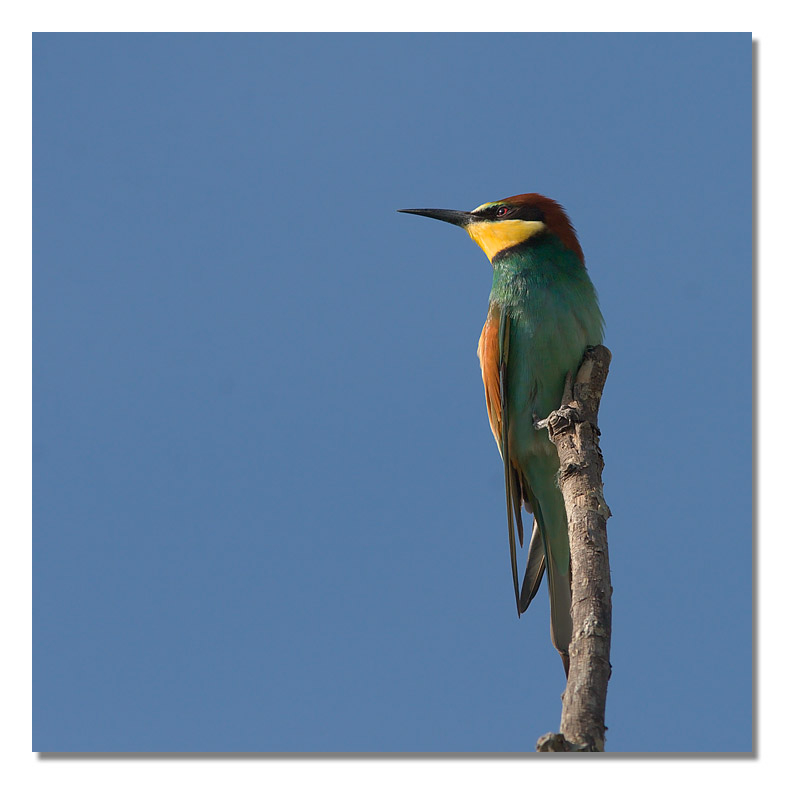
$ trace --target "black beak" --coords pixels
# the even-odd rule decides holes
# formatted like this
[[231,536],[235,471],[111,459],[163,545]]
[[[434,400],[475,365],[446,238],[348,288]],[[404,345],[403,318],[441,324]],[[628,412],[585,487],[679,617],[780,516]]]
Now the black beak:
[[398,212],[420,215],[438,220],[444,221],[457,226],[464,227],[476,219],[475,215],[469,212],[440,209],[403,209]]

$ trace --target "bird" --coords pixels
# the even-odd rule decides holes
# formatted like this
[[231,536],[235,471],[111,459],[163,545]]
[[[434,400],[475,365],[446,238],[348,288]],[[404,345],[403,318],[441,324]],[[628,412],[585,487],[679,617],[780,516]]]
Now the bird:
[[[470,211],[438,209],[406,209],[398,211],[432,218],[463,228],[482,249],[492,265],[493,277],[487,316],[479,338],[478,352],[489,423],[503,462],[510,555],[518,617],[529,607],[546,573],[550,603],[551,641],[561,656],[565,672],[569,676],[569,646],[572,635],[570,557],[566,508],[558,482],[559,458],[546,430],[535,425],[560,406],[567,375],[576,373],[587,347],[603,343],[605,324],[574,226],[560,203],[538,193],[526,193],[483,204]],[[524,544],[522,508],[534,516],[522,585],[518,576],[516,535],[522,549]]]

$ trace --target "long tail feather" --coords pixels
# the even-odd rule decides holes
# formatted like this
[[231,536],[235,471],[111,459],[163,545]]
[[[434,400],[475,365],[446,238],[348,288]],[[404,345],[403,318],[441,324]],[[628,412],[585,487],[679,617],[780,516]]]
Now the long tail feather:
[[535,518],[531,536],[526,567],[520,594],[519,607],[520,614],[525,612],[539,589],[545,569],[545,551],[541,533]]
[[533,592],[527,597],[529,583],[535,591],[542,577],[543,565],[547,574],[551,621],[551,636],[553,644],[560,654],[566,671],[569,667],[569,646],[572,635],[570,568],[570,560],[566,512],[562,495],[555,480],[558,469],[558,458],[551,461],[535,460],[528,465],[526,478],[530,489],[536,522],[532,537],[521,599],[521,610],[525,609],[527,600],[531,599]]
[[[519,600],[519,583],[517,563],[517,550],[515,538],[516,532],[516,524],[520,517],[520,486],[517,473],[512,466],[509,453],[509,422],[507,402],[507,364],[509,349],[509,320],[507,309],[503,307],[500,315],[499,338],[499,349],[500,397],[502,413],[501,434],[501,450],[504,467],[508,533],[511,563],[514,586],[516,608],[520,617]],[[518,487],[515,491],[513,483]]]
[[562,575],[556,569],[547,569],[551,612],[551,636],[554,647],[560,652],[566,675],[569,675],[569,646],[572,635],[571,600],[570,574]]

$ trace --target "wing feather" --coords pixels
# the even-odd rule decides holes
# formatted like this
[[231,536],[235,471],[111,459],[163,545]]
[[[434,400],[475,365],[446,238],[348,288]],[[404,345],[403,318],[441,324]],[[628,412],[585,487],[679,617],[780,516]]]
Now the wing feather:
[[500,310],[498,331],[500,412],[501,427],[500,432],[501,450],[504,467],[508,531],[512,572],[515,594],[516,608],[520,617],[520,600],[517,561],[517,550],[515,538],[516,525],[522,536],[522,523],[520,517],[520,482],[517,472],[512,464],[509,452],[509,415],[507,401],[507,374],[510,345],[510,332],[509,315],[506,307],[502,306]]
[[534,510],[530,500],[531,494],[524,476],[510,456],[507,441],[509,426],[509,415],[507,409],[507,369],[510,346],[509,315],[505,308],[492,305],[480,336],[478,350],[490,426],[497,443],[504,465],[508,525],[512,571],[519,614],[524,611],[539,587],[545,566],[541,535],[536,520],[533,528],[523,588],[518,585],[517,550],[515,543],[515,531],[522,548],[524,534],[521,513],[522,506],[531,514]]
[[500,451],[501,451],[501,412],[500,387],[499,334],[499,310],[491,307],[485,324],[481,333],[477,352],[480,364],[485,393],[487,410],[490,426]]

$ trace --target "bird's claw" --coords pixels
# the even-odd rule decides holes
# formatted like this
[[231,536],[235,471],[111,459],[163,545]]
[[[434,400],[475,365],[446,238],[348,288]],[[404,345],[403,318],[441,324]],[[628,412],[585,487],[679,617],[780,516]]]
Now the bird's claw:
[[533,426],[535,430],[540,430],[548,428],[548,418],[543,419],[541,420],[535,412],[532,416],[533,422]]

